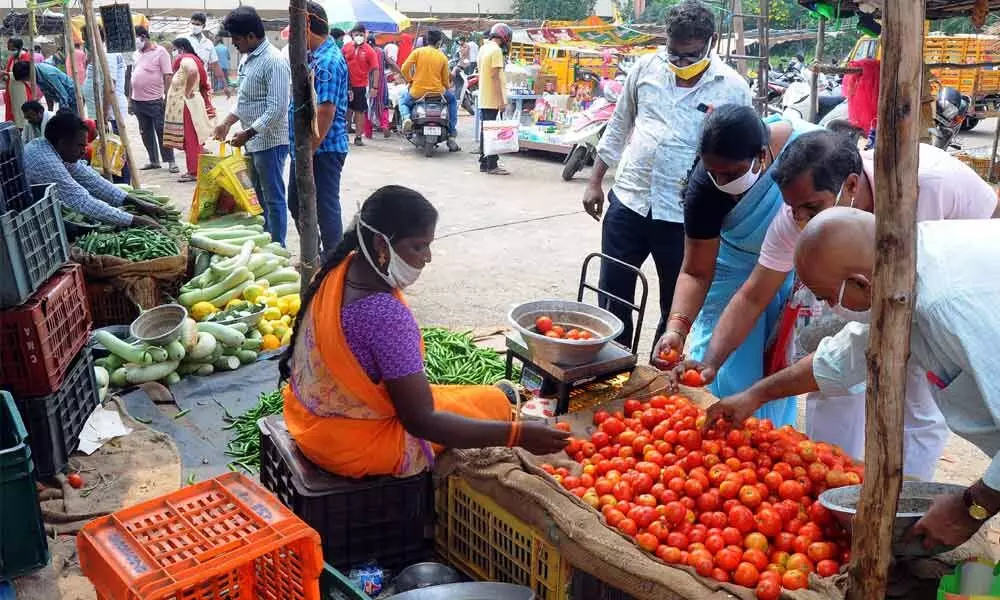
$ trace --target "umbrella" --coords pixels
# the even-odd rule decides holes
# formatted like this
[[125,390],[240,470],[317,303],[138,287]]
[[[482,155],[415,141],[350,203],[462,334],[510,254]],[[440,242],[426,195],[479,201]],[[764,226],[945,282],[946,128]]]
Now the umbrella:
[[348,32],[355,24],[361,23],[370,31],[395,33],[406,29],[411,25],[408,17],[391,7],[377,0],[331,0],[323,3],[327,11],[331,28],[337,27]]

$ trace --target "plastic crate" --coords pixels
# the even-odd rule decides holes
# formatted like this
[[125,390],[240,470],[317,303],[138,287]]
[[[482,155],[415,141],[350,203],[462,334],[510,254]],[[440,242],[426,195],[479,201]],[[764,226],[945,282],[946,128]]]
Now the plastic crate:
[[323,567],[319,535],[258,484],[238,473],[228,473],[213,479],[185,487],[175,492],[94,520],[84,526],[77,537],[77,550],[82,571],[94,585],[99,599],[106,600],[219,600],[254,600],[261,598],[288,600],[320,600],[319,580]]
[[29,396],[48,394],[57,390],[72,360],[87,342],[91,324],[82,267],[72,264],[63,267],[24,304],[18,307],[0,311],[0,385],[15,394]]
[[0,279],[0,309],[22,304],[37,290],[39,286],[55,273],[68,259],[68,246],[59,203],[54,196],[55,184],[47,186],[31,186],[38,200],[21,211],[12,210],[0,214]]
[[0,214],[9,210],[21,211],[33,202],[33,196],[26,177],[23,161],[23,148],[21,136],[14,123],[8,122],[0,124]]
[[47,543],[36,487],[31,458],[31,450],[27,443],[28,434],[11,395],[0,390],[0,508],[0,582],[31,572],[46,565],[49,559]]
[[562,559],[555,547],[531,527],[484,495],[473,490],[463,479],[453,476],[447,480],[445,493],[437,494],[438,502],[446,500],[446,504],[437,506],[439,524],[444,522],[436,531],[445,538],[437,541],[438,548],[444,548],[444,558],[476,580],[512,583],[530,587],[540,600],[564,600],[569,598],[570,569],[568,563]]
[[78,354],[68,371],[59,390],[45,396],[25,398],[15,396],[15,401],[26,423],[37,473],[39,477],[49,477],[62,470],[71,454],[78,447],[79,435],[87,419],[100,402],[93,366],[93,360],[89,352],[85,350]]
[[598,578],[586,572],[574,569],[572,573],[570,588],[570,600],[635,600],[634,597],[602,581]]
[[273,415],[258,422],[261,433],[261,483],[270,490],[297,515],[321,534],[325,560],[336,568],[344,570],[374,560],[382,569],[397,570],[410,564],[430,559],[433,555],[433,523],[432,476],[428,473],[409,478],[377,477],[350,479],[329,474],[313,464],[301,453],[290,436],[281,415]]

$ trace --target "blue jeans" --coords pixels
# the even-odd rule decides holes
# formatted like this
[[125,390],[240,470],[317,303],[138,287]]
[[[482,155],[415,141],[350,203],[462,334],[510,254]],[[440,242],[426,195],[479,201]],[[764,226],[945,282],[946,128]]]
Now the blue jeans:
[[286,187],[283,178],[285,160],[288,155],[289,146],[286,144],[273,147],[262,151],[248,153],[249,173],[259,201],[264,210],[265,226],[265,231],[271,234],[273,240],[285,246],[287,224]]
[[[313,155],[313,170],[316,193],[317,219],[320,231],[321,248],[321,256],[333,250],[339,243],[343,235],[342,214],[340,200],[340,185],[342,171],[347,154],[336,152],[325,152]],[[296,161],[292,158],[288,189],[288,206],[301,236],[301,225],[299,221],[299,211],[297,185],[295,175]]]
[[[447,102],[448,107],[449,127],[449,134],[453,137],[457,135],[458,110],[458,103],[456,95],[450,90],[446,90],[443,95]],[[399,100],[399,110],[401,119],[404,121],[410,118],[412,109],[415,100],[408,91],[401,93]]]

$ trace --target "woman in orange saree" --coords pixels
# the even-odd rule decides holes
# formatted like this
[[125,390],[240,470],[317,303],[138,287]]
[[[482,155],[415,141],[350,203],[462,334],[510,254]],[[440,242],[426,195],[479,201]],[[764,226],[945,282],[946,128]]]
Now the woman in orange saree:
[[511,403],[517,393],[508,381],[494,386],[431,386],[424,375],[420,329],[402,297],[402,289],[413,283],[431,258],[431,249],[438,213],[422,195],[402,186],[386,186],[376,191],[368,200],[336,249],[327,258],[305,294],[296,330],[279,368],[284,381],[284,415],[289,431],[303,453],[314,463],[332,473],[349,477],[376,475],[410,476],[428,468],[442,449],[519,445],[536,454],[548,454],[564,448],[568,434],[539,422],[511,422]]

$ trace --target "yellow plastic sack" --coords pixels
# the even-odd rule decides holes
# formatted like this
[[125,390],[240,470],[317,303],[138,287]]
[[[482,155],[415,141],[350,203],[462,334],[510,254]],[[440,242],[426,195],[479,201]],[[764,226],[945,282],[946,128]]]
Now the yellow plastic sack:
[[210,175],[213,170],[225,157],[225,145],[221,144],[219,154],[211,154],[207,153],[199,155],[196,185],[189,217],[190,223],[196,223],[200,220],[210,218],[217,214],[217,207],[222,189],[214,177]]
[[[252,215],[262,214],[263,210],[260,204],[250,177],[247,161],[239,148],[234,148],[233,154],[222,159],[209,173],[209,177],[213,178],[221,188],[231,194],[236,204],[242,210]],[[220,153],[224,152],[223,148]]]
[[[119,136],[106,132],[105,137],[108,147],[108,153],[110,161],[110,172],[114,175],[122,177],[126,159],[124,147]],[[103,172],[104,154],[100,138],[96,138],[92,144],[93,154],[91,160],[91,166],[99,172]]]

